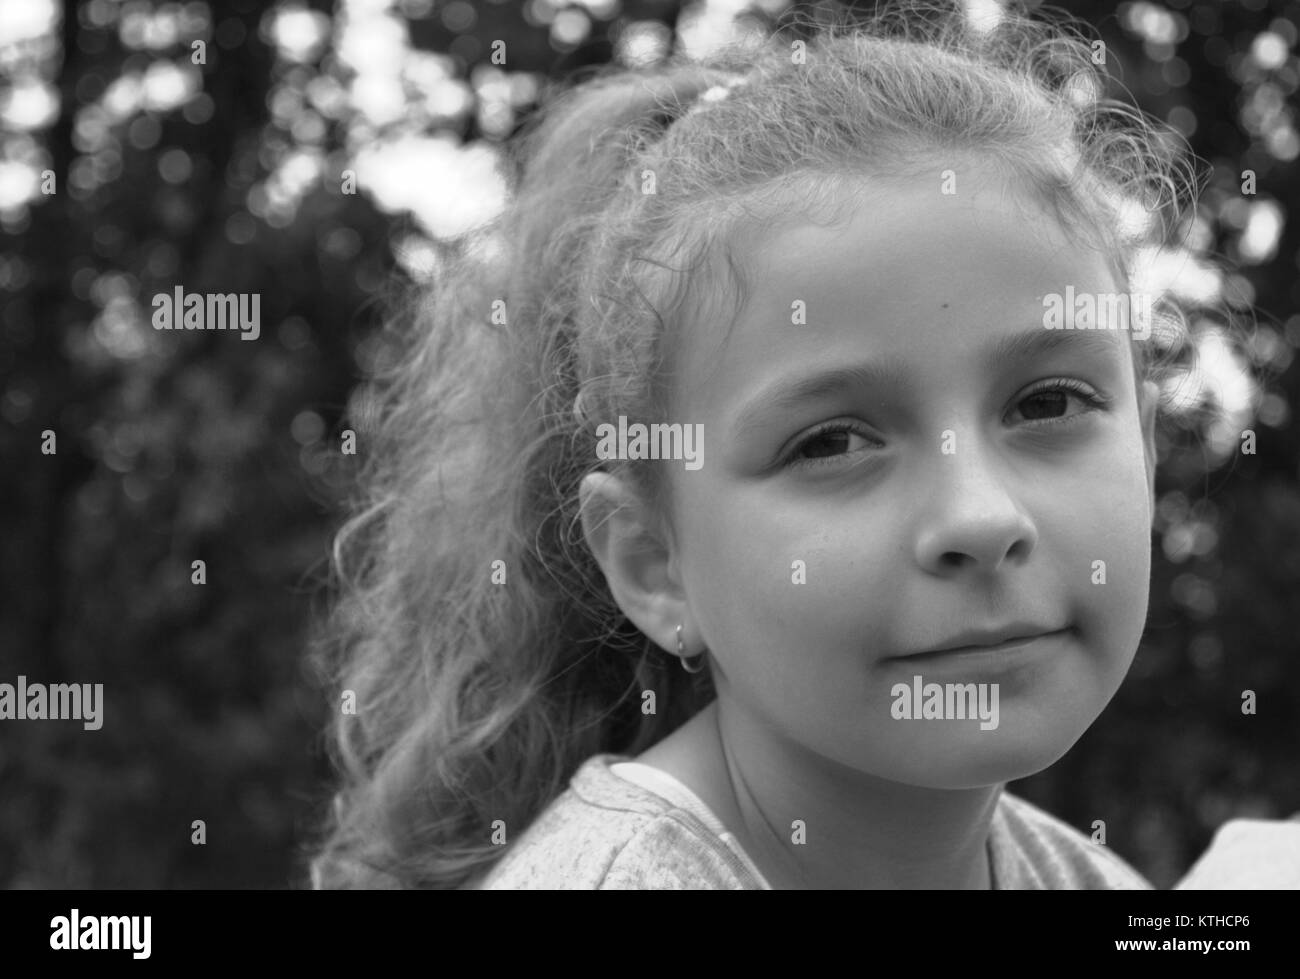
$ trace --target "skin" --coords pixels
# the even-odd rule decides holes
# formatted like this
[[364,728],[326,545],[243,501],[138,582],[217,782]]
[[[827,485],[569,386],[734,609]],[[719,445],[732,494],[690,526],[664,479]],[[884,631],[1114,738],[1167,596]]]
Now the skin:
[[[990,343],[1013,334],[1043,335],[1044,294],[1121,292],[1103,256],[1066,237],[1056,220],[987,170],[961,173],[962,194],[943,196],[931,175],[892,182],[832,227],[797,219],[766,229],[744,256],[752,287],[730,336],[718,322],[692,324],[683,343],[672,421],[704,425],[705,464],[696,472],[670,462],[673,533],[662,532],[652,509],[616,476],[595,472],[582,483],[584,530],[617,603],[638,627],[673,655],[680,621],[687,656],[707,650],[719,697],[710,706],[639,758],[679,778],[717,814],[775,888],[988,888],[987,829],[1004,782],[1036,773],[1059,759],[1092,723],[1120,686],[1137,648],[1147,613],[1154,466],[1153,397],[1140,407],[1128,333],[1118,330],[1067,331],[1057,349],[989,360]],[[897,719],[891,689],[917,675],[925,682],[999,684],[999,725],[982,731],[978,719]],[[771,411],[771,389],[833,367],[884,362],[901,368],[895,380],[858,383],[792,407]],[[998,627],[1014,620],[1057,632],[1002,652],[909,659],[971,628]],[[1064,378],[1105,399],[1101,406],[1057,385]],[[807,324],[791,324],[791,303],[807,302]],[[810,438],[823,423],[843,423],[853,430]],[[806,826],[806,844],[791,843],[794,819]],[[795,560],[806,563],[806,584],[793,584]],[[1094,583],[1094,561],[1105,561],[1105,584]]]

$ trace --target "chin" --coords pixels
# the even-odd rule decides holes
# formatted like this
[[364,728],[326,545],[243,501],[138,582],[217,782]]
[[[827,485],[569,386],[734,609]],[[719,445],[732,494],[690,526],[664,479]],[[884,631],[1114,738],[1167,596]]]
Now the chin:
[[1062,733],[1058,730],[1048,733],[1036,734],[1032,731],[1025,732],[1002,748],[992,753],[984,769],[997,769],[996,781],[1003,782],[1028,777],[1045,770],[1065,756],[1086,729],[1086,725],[1079,730]]
[[1022,779],[1038,773],[1049,767],[1066,754],[1077,738],[1061,738],[1059,732],[1046,733],[1023,730],[1016,733],[996,731],[984,732],[925,759],[917,759],[907,774],[900,777],[899,781],[923,787],[947,789],[972,789]]

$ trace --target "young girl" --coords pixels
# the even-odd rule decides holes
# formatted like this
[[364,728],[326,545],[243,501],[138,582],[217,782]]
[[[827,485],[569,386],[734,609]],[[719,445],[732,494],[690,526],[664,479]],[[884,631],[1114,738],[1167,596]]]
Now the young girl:
[[1188,181],[1140,115],[1104,100],[1096,50],[1071,30],[1007,12],[995,23],[935,5],[907,6],[867,23],[828,25],[807,43],[775,40],[652,71],[605,72],[555,99],[522,141],[521,172],[509,210],[445,265],[407,340],[358,410],[367,494],[335,547],[344,594],[329,625],[344,704],[335,729],[342,778],[329,835],[312,866],[316,887],[649,888],[1143,888],[1151,885],[1108,849],[1003,789],[1063,756],[1106,706],[1130,667],[1147,615],[1159,362],[1184,326],[1176,308],[1136,292],[1135,256],[1167,235]]

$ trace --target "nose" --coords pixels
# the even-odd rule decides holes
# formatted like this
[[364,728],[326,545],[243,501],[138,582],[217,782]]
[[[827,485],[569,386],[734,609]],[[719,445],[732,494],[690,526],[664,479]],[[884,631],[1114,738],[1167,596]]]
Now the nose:
[[919,492],[925,501],[919,516],[915,541],[916,560],[928,573],[947,576],[960,570],[997,571],[1009,563],[1025,562],[1036,545],[1038,534],[1035,522],[1014,493],[1014,475],[991,447],[981,444],[973,433],[964,433],[966,438],[958,440],[958,447],[950,456],[940,453],[926,469],[933,481]]

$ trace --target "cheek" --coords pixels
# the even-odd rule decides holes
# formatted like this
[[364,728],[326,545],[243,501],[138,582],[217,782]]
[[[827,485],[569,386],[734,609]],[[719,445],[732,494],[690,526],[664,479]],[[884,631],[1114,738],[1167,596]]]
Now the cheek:
[[747,656],[761,655],[754,649],[756,637],[766,637],[764,645],[792,626],[790,615],[807,593],[810,569],[818,565],[818,537],[824,536],[824,528],[809,530],[794,510],[777,507],[760,492],[733,487],[727,492],[700,493],[689,519],[690,530],[685,549],[689,556],[684,568],[693,610],[699,617],[701,628],[711,632],[716,654],[725,655],[729,645],[745,650]]
[[1052,509],[1051,537],[1063,542],[1066,578],[1086,629],[1093,632],[1111,655],[1131,657],[1144,626],[1148,600],[1151,564],[1150,541],[1150,518],[1146,470],[1139,448],[1130,447],[1111,456],[1105,465],[1093,465],[1078,473],[1068,490],[1062,490],[1059,501],[1048,504]]
[[843,507],[817,507],[761,490],[732,484],[723,492],[701,492],[690,509],[687,544],[691,594],[708,596],[707,604],[714,609],[728,609],[761,623],[778,622],[803,610],[820,617],[836,606],[842,607],[845,595],[870,576],[869,565],[874,558],[855,543],[875,538],[859,522],[848,528]]
[[732,485],[723,493],[700,493],[687,521],[694,532],[687,540],[684,568],[692,611],[722,670],[733,684],[775,691],[792,702],[805,696],[824,702],[825,689],[866,682],[863,651],[871,643],[870,624],[881,620],[882,610],[872,610],[882,591],[868,585],[879,579],[882,556],[866,552],[856,541],[878,539],[859,525],[844,527],[842,508],[820,508],[783,501],[768,493]]

